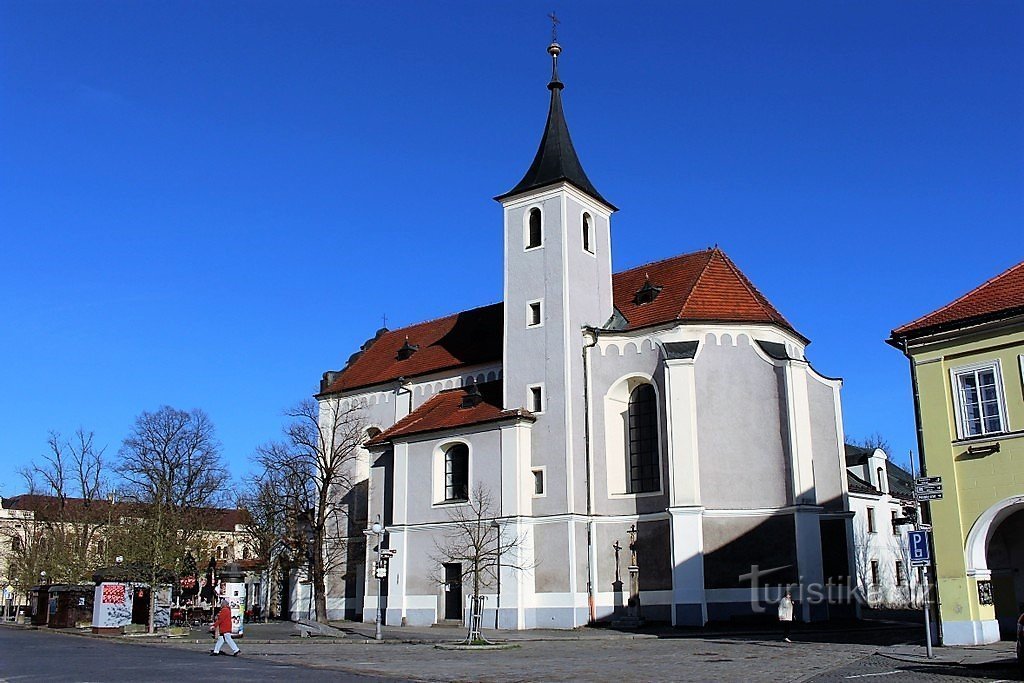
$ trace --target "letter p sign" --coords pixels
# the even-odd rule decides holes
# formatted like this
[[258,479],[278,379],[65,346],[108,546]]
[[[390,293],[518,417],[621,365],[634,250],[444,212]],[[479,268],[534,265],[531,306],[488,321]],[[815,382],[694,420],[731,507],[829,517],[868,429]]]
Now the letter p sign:
[[908,531],[908,540],[910,564],[913,566],[927,566],[931,564],[931,558],[928,531]]

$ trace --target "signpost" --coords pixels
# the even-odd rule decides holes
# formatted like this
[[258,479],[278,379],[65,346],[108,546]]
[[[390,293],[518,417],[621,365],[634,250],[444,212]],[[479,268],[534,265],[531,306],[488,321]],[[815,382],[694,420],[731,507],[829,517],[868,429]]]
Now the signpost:
[[[911,566],[923,567],[923,587],[925,595],[924,607],[925,613],[926,647],[928,659],[933,658],[931,633],[930,590],[928,581],[929,569],[932,563],[930,536],[931,525],[917,523],[914,530],[908,531],[908,539],[909,557]],[[923,476],[915,478],[915,503],[918,508],[917,520],[921,520],[920,505],[922,501],[942,500],[943,496],[943,486],[941,477],[930,477]]]

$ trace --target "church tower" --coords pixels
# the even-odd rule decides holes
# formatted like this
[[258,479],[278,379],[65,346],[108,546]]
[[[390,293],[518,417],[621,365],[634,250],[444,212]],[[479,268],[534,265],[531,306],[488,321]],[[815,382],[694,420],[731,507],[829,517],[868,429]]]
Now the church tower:
[[545,501],[539,505],[553,512],[578,512],[585,503],[583,488],[583,382],[581,357],[584,341],[582,331],[585,326],[604,326],[613,314],[611,269],[610,216],[617,209],[601,196],[583,170],[573,146],[563,112],[561,94],[564,87],[558,76],[559,43],[553,41],[547,50],[552,59],[549,112],[537,155],[521,181],[510,191],[495,198],[504,209],[504,404],[507,409],[525,408],[539,415],[533,429],[532,449],[535,466],[546,466],[548,480]]

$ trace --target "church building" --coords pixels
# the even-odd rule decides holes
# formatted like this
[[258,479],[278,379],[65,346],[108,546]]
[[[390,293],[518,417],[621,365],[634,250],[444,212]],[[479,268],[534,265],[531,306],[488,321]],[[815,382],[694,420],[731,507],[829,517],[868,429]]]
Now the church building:
[[[683,626],[773,613],[782,585],[792,586],[798,617],[811,622],[850,612],[847,589],[853,558],[839,380],[819,374],[804,356],[808,340],[777,310],[720,248],[703,249],[613,273],[610,221],[617,208],[589,180],[574,149],[563,112],[558,43],[551,43],[550,108],[538,151],[521,181],[499,197],[504,235],[504,301],[399,329],[379,331],[340,371],[325,372],[318,395],[322,411],[358,408],[366,428],[365,452],[355,477],[364,494],[349,496],[353,525],[348,567],[332,579],[330,616],[373,619],[380,601],[388,624],[424,625],[465,618],[471,600],[465,564],[444,553],[469,511],[480,515],[480,496],[488,503],[480,524],[495,530],[497,574],[480,592],[487,597],[484,624],[506,628],[568,628],[631,616]],[[378,543],[360,532],[376,520],[384,527],[381,548],[392,552],[385,577],[375,577]]]

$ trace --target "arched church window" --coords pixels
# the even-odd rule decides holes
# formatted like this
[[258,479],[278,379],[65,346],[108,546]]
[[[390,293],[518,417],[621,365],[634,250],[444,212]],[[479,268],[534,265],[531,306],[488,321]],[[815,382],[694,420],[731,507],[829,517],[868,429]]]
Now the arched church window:
[[468,462],[469,456],[468,447],[464,444],[454,444],[445,451],[444,462],[445,494],[445,502],[460,502],[468,500]]
[[594,253],[593,240],[593,221],[589,213],[584,213],[582,220],[582,237],[583,247],[587,252]]
[[541,211],[536,208],[532,208],[529,213],[528,223],[527,248],[532,248],[541,246],[542,240],[542,220]]
[[656,396],[653,386],[649,384],[641,384],[634,389],[630,395],[628,406],[628,435],[630,482],[630,493],[640,493],[657,491],[660,487],[660,475]]

